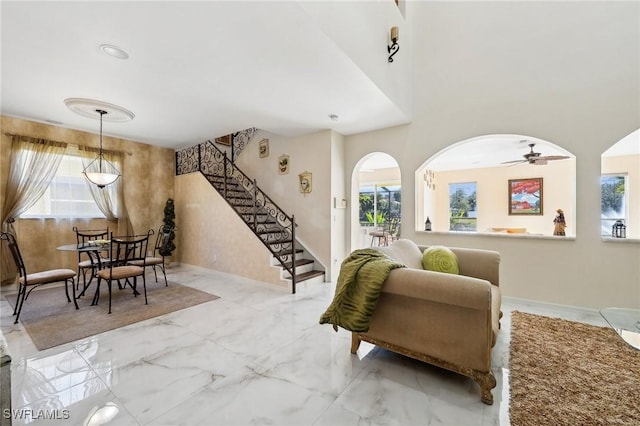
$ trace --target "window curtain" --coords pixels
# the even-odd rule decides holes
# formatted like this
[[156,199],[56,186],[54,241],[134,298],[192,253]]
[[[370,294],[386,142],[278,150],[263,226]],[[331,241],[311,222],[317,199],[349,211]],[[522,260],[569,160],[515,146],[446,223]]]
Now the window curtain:
[[[66,150],[67,143],[12,134],[6,134],[12,139],[9,174],[5,194],[5,200],[2,211],[2,230],[16,235],[14,226],[15,218],[33,206],[42,196],[54,177]],[[11,271],[7,276],[15,276],[15,267],[12,263],[6,250],[2,250],[1,271]]]
[[19,135],[9,135],[12,139],[12,143],[9,176],[6,188],[6,197],[2,212],[3,231],[16,233],[13,227],[14,219],[34,205],[42,196],[54,177],[66,150],[67,144],[63,142],[59,142]]
[[[103,188],[99,188],[87,179],[85,181],[98,207],[109,221],[117,222],[117,235],[132,235],[134,232],[127,210],[124,198],[124,181],[121,175],[114,183]],[[95,159],[100,150],[90,147],[78,146],[84,169],[87,167],[98,169],[97,161],[90,165],[90,163]],[[124,157],[123,153],[115,151],[103,150],[103,155],[105,159],[113,164],[123,174]]]

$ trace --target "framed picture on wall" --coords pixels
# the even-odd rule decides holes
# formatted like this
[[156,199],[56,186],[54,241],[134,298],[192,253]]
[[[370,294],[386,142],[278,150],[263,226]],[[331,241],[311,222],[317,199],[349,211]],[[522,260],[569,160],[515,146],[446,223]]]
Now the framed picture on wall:
[[304,172],[299,174],[299,189],[301,193],[311,193],[312,189],[312,173],[306,171]]
[[543,178],[526,178],[524,179],[512,179],[508,180],[509,215],[543,215]]
[[268,157],[269,153],[269,140],[265,138],[266,139],[262,139],[259,143],[259,156],[260,158],[264,158]]
[[279,157],[278,164],[278,173],[281,175],[288,174],[289,172],[289,156],[284,154]]

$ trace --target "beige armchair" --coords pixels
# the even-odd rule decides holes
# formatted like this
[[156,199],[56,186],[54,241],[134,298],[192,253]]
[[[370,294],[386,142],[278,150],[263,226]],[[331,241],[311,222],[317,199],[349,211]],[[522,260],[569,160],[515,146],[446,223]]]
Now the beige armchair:
[[371,319],[369,330],[363,333],[352,333],[352,354],[356,352],[362,340],[407,356],[468,376],[478,383],[481,389],[481,400],[488,405],[493,403],[492,389],[497,385],[491,370],[491,353],[496,341],[499,329],[501,294],[499,287],[499,269],[500,255],[496,251],[462,248],[451,248],[459,260],[460,276],[430,271],[422,269],[422,253],[427,246],[419,246],[409,240],[401,239],[389,246],[377,248],[398,261],[404,263],[407,267],[392,270],[383,285],[379,301]]

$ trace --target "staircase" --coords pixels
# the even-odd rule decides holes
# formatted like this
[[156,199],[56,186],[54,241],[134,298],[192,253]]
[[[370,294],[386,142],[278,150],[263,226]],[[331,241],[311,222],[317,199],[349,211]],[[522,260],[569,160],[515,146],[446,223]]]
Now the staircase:
[[295,238],[296,226],[294,216],[289,216],[258,187],[255,179],[251,179],[232,162],[223,151],[219,150],[210,140],[194,147],[176,153],[176,174],[181,174],[199,171],[218,192],[271,253],[273,257],[273,265],[282,268],[281,277],[291,283],[292,293],[295,293],[297,284],[315,278],[324,281],[324,271],[316,269],[316,263],[310,254]]

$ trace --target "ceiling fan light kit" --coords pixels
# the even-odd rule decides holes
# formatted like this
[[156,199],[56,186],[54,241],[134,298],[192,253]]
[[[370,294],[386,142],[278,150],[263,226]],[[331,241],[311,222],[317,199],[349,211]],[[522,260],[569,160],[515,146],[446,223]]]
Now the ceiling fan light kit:
[[548,161],[552,161],[566,159],[571,157],[563,155],[558,155],[542,156],[540,152],[534,152],[533,147],[534,149],[535,143],[529,143],[530,152],[523,155],[524,159],[522,160],[514,160],[500,163],[503,164],[510,164],[514,165],[522,163],[528,163],[534,165],[547,165]]

